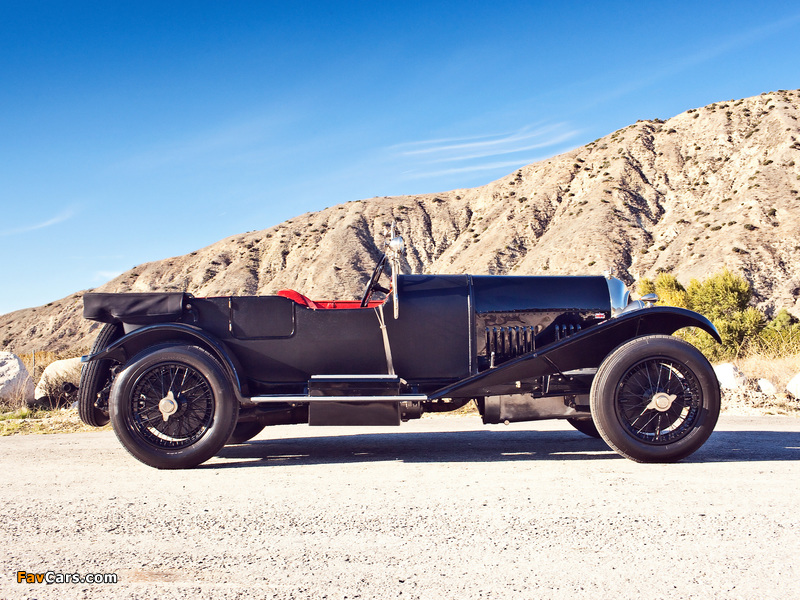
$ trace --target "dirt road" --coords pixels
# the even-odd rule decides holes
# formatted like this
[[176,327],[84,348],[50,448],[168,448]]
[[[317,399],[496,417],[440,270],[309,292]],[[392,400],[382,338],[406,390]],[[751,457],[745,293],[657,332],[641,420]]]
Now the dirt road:
[[[707,445],[690,459],[674,465],[640,465],[618,457],[599,442],[556,422],[484,427],[474,416],[416,420],[397,429],[280,427],[268,429],[247,445],[231,446],[199,469],[171,472],[152,470],[131,458],[110,432],[0,438],[0,557],[0,598],[302,598],[306,599],[475,598],[689,598],[800,598],[800,419],[780,417],[724,417]],[[17,583],[17,572],[65,574],[114,573],[118,583]]]

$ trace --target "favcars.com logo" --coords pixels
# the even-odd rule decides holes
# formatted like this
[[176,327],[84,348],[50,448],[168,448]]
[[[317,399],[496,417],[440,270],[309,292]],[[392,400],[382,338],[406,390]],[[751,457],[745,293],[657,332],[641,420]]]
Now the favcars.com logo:
[[17,583],[42,584],[69,584],[118,583],[118,575],[114,573],[91,573],[83,575],[76,573],[60,573],[53,571],[49,571],[42,573],[31,573],[24,571],[17,571],[16,577]]

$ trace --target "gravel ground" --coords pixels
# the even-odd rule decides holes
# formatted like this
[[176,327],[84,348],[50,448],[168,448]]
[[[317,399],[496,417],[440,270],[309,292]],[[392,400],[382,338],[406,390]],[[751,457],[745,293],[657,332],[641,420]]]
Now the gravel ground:
[[[557,421],[483,427],[475,417],[426,418],[395,429],[274,427],[247,444],[229,447],[202,467],[187,471],[156,471],[137,462],[121,447],[111,431],[0,438],[0,531],[2,535],[0,598],[213,598],[389,599],[542,598],[674,598],[733,599],[798,598],[800,527],[797,497],[800,486],[800,420],[792,417],[723,417],[708,443],[690,459],[674,465],[641,465],[617,457],[600,441],[588,438]],[[17,584],[19,570],[31,573],[117,573],[117,584]]]

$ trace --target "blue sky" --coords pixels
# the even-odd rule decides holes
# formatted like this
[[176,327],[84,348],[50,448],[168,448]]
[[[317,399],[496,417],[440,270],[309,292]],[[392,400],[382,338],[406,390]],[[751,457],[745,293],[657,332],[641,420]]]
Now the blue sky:
[[579,146],[640,119],[663,118],[712,102],[800,87],[800,4],[793,2],[485,2],[192,2],[0,0],[0,244],[4,249],[0,270],[0,313],[42,304],[102,283],[137,264],[187,253],[233,234],[266,228],[296,215],[360,198],[441,191],[484,184],[527,164]]

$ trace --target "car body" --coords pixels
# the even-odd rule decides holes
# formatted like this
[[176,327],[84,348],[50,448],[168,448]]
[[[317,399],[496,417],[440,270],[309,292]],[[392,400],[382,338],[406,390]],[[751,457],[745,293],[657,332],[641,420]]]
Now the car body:
[[[244,442],[268,425],[302,423],[313,425],[395,425],[428,412],[455,410],[474,399],[485,424],[563,417],[584,433],[601,437],[620,454],[637,461],[677,461],[698,449],[712,432],[719,412],[719,386],[709,363],[697,349],[670,334],[686,326],[699,327],[720,340],[715,327],[703,316],[681,308],[652,305],[654,298],[632,301],[621,280],[604,276],[403,275],[398,272],[403,241],[395,235],[369,282],[362,301],[313,301],[291,289],[267,296],[230,296],[197,298],[183,292],[84,295],[84,317],[106,323],[85,360],[78,400],[83,421],[100,426],[110,419],[121,442],[137,459],[157,468],[189,468],[209,459],[227,443]],[[381,288],[378,282],[386,265],[391,264],[392,288]],[[372,299],[376,289],[385,293],[385,299]]]

